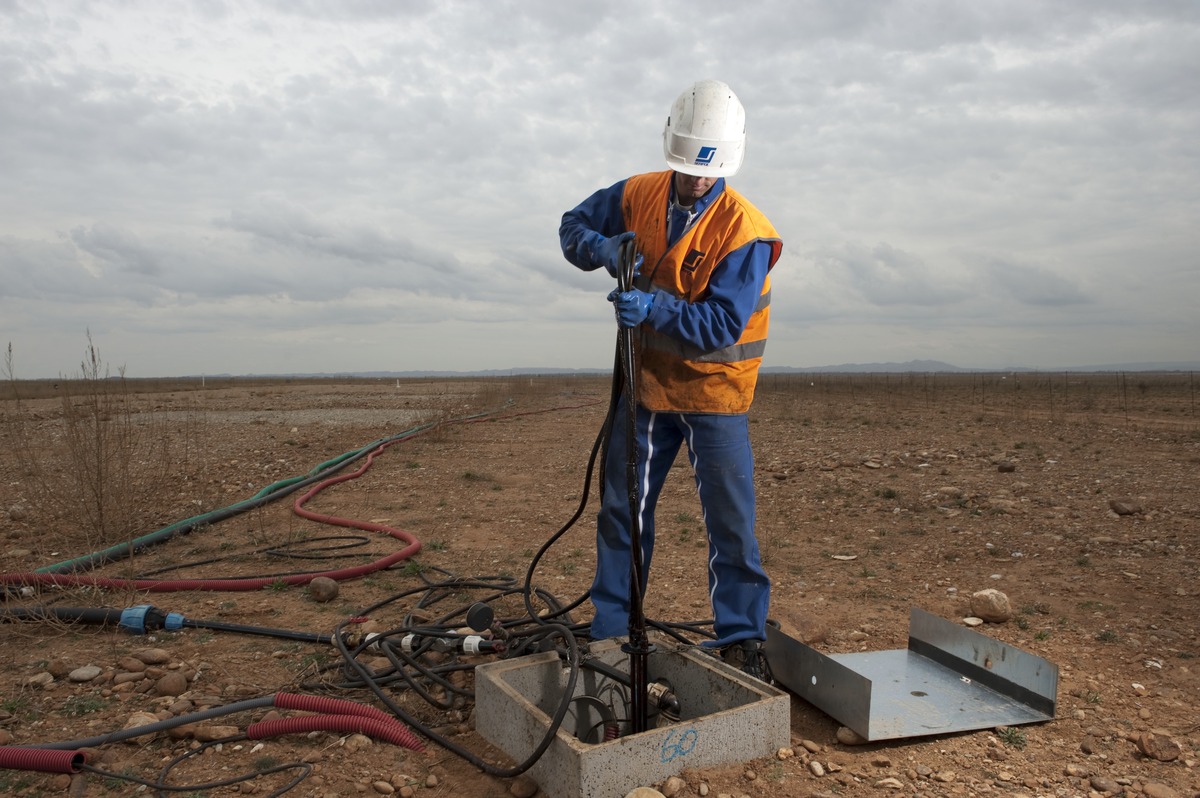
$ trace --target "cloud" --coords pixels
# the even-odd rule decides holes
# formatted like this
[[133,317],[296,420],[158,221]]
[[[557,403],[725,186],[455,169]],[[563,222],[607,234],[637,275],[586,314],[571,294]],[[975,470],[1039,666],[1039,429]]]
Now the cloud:
[[989,284],[1022,304],[1054,308],[1071,305],[1089,304],[1091,300],[1085,291],[1071,279],[1038,265],[1015,262],[1002,258],[991,258],[981,264],[982,278],[981,289],[986,291]]
[[159,263],[159,256],[142,243],[137,236],[126,230],[98,221],[89,228],[79,226],[70,230],[70,237],[77,247],[93,256],[97,259],[113,266],[120,270],[144,276],[153,276],[161,273],[162,269]]
[[420,325],[445,343],[402,355],[465,370],[519,355],[526,364],[607,366],[612,329],[606,281],[565,264],[556,244],[560,215],[597,188],[636,172],[662,168],[661,131],[667,108],[684,85],[704,76],[727,80],[747,105],[749,138],[745,168],[731,182],[770,217],[786,241],[774,281],[772,361],[783,366],[827,362],[811,341],[845,352],[842,361],[877,360],[880,349],[975,365],[1026,360],[1033,366],[1136,347],[1149,360],[1192,357],[1200,328],[1192,306],[1198,290],[1195,220],[1200,213],[1200,6],[1186,2],[935,0],[728,3],[625,0],[587,5],[556,2],[314,2],[180,3],[27,1],[0,7],[0,174],[16,189],[0,195],[0,335],[38,348],[38,363],[74,362],[78,348],[69,331],[86,326],[130,349],[127,359],[176,368],[202,350],[208,370],[252,371],[276,365],[291,341],[313,357],[342,362],[329,342],[352,341],[357,357],[391,358],[389,345]]
[[893,306],[898,305],[928,307],[955,303],[969,294],[954,274],[939,275],[921,258],[887,244],[881,243],[871,247],[848,243],[835,250],[816,253],[815,257],[818,267],[828,273],[833,284],[840,287],[843,292],[856,294],[876,306]]

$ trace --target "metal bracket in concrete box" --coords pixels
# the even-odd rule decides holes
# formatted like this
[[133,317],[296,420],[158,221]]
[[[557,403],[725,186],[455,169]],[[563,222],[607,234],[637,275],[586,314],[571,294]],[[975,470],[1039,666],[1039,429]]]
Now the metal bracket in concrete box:
[[[713,656],[685,648],[676,650],[662,645],[648,657],[647,670],[650,681],[666,679],[680,702],[679,722],[661,722],[647,731],[590,744],[579,739],[586,736],[564,722],[538,760],[525,772],[552,798],[621,798],[636,787],[654,784],[683,770],[746,761],[772,755],[790,742],[790,695],[750,677]],[[482,737],[519,763],[529,758],[546,737],[554,714],[565,694],[569,673],[556,651],[482,664],[475,669],[475,725]],[[591,706],[624,690],[627,701],[628,689],[594,670],[581,669],[572,698]],[[616,640],[591,644],[589,655],[628,675],[628,658]]]
[[765,651],[774,680],[869,741],[929,735],[1046,721],[1054,718],[1059,668],[1046,660],[913,607],[911,611],[908,650],[825,655],[769,626]]

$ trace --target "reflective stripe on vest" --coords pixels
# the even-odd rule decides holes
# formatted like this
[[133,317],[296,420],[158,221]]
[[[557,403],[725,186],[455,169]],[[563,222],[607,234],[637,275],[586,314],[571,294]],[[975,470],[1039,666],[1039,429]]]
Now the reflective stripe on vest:
[[[763,357],[765,351],[766,339],[736,344],[709,353],[694,346],[663,335],[649,335],[643,337],[642,344],[647,349],[668,353],[687,360],[710,363],[730,363]],[[760,298],[754,312],[761,311],[770,305],[770,291],[766,291]]]

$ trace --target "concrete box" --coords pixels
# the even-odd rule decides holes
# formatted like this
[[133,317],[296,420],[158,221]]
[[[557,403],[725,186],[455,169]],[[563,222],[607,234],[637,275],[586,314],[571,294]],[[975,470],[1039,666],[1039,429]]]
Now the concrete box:
[[[635,787],[655,784],[687,768],[698,768],[751,760],[772,755],[790,742],[790,696],[747,675],[708,654],[691,649],[666,648],[661,645],[647,659],[649,681],[667,680],[680,702],[679,720],[652,719],[649,730],[606,741],[594,733],[593,721],[614,713],[595,711],[607,704],[627,715],[628,689],[609,676],[581,668],[572,697],[572,709],[537,762],[526,771],[551,798],[622,798]],[[544,740],[566,690],[569,671],[556,652],[547,652],[477,666],[475,721],[479,734],[519,764],[529,758]],[[617,640],[593,644],[588,655],[628,675],[628,657]]]

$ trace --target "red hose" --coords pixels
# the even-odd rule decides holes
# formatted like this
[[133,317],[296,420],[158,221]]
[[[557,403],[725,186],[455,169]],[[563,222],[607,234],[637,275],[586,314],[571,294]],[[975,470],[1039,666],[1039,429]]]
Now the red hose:
[[393,441],[381,445],[370,452],[362,466],[353,473],[331,478],[318,483],[294,502],[293,508],[296,513],[308,519],[339,526],[384,533],[408,544],[403,549],[373,562],[357,566],[317,573],[309,573],[280,577],[265,577],[250,579],[189,579],[185,580],[123,579],[105,578],[85,575],[37,573],[12,573],[0,574],[0,584],[31,585],[84,586],[124,590],[132,589],[153,592],[171,592],[188,590],[237,591],[255,591],[279,583],[295,586],[308,584],[315,577],[325,577],[338,581],[358,578],[390,567],[417,554],[422,544],[410,533],[386,525],[319,514],[303,509],[305,503],[326,487],[360,476],[368,468],[375,457]]
[[81,765],[86,762],[86,755],[80,751],[58,750],[3,746],[0,750],[0,768],[53,773],[78,773]]
[[272,704],[279,709],[289,709],[337,715],[354,715],[392,723],[401,724],[396,718],[372,706],[330,697],[285,693],[276,693]]
[[310,715],[253,723],[246,727],[246,739],[256,740],[296,733],[304,733],[316,730],[363,734],[419,752],[425,751],[423,743],[401,724],[392,720],[386,721],[355,715]]
[[[409,532],[384,525],[319,514],[304,509],[303,505],[326,487],[360,476],[371,464],[375,456],[391,445],[408,439],[398,438],[386,442],[372,450],[361,467],[353,473],[331,478],[318,483],[293,503],[293,511],[307,519],[339,526],[383,533],[405,542],[406,546],[399,551],[368,564],[318,573],[299,574],[282,577],[266,577],[250,579],[200,579],[170,580],[105,578],[85,575],[29,572],[13,572],[0,574],[0,585],[30,586],[35,585],[49,585],[69,587],[94,587],[117,590],[142,590],[150,592],[172,592],[195,590],[238,592],[255,591],[280,583],[292,586],[301,586],[320,576],[339,581],[358,578],[390,567],[417,554],[421,548],[421,542]],[[536,410],[470,419],[459,423],[500,420],[550,411]],[[550,410],[571,410],[585,407],[596,402],[585,402],[578,405],[557,407]]]
[[[385,532],[392,534],[400,532],[385,525],[315,513],[304,508],[305,503],[327,487],[360,477],[372,465],[374,458],[389,446],[400,441],[390,441],[380,445],[369,453],[360,467],[352,472],[332,477],[316,484],[293,502],[293,511],[299,516],[311,520],[332,525],[369,531]],[[420,543],[410,536],[407,536],[415,546],[414,555],[420,548]]]

